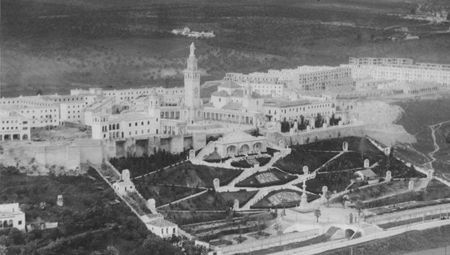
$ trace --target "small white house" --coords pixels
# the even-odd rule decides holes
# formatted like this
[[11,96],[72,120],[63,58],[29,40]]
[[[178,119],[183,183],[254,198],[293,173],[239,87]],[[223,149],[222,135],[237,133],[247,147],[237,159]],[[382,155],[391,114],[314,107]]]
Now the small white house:
[[128,169],[126,169],[122,171],[121,180],[118,181],[113,184],[113,187],[116,192],[121,195],[126,195],[128,191],[129,192],[133,192],[136,190],[134,185],[132,181],[130,179],[130,174]]
[[152,214],[146,215],[141,218],[143,220],[146,225],[147,229],[149,230],[156,235],[162,238],[171,238],[172,236],[173,235],[178,236],[178,225],[164,219],[162,215],[158,213],[159,214]]
[[19,207],[19,203],[12,203],[10,204],[0,204],[0,229],[9,228],[16,228],[22,231],[25,231],[25,213],[21,211]]

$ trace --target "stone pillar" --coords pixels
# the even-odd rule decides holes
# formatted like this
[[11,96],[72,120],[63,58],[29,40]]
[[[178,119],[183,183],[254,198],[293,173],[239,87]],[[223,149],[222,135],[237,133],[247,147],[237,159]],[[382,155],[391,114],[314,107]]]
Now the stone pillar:
[[155,199],[151,198],[152,199],[148,199],[146,203],[147,208],[152,212],[156,211],[156,204]]
[[370,166],[370,164],[369,159],[365,159],[364,162],[364,168],[369,168]]
[[348,151],[348,144],[345,140],[342,145],[343,152],[344,150],[345,152]]
[[234,211],[238,211],[239,209],[239,200],[238,199],[234,199],[233,208]]
[[62,195],[58,195],[57,198],[57,204],[56,202],[57,206],[61,206],[59,207],[63,206],[63,196]]
[[391,171],[387,171],[386,174],[385,182],[386,180],[386,182],[390,182],[392,179],[392,175]]
[[213,181],[213,185],[215,190],[217,190],[220,186],[220,180],[217,178],[216,177]]

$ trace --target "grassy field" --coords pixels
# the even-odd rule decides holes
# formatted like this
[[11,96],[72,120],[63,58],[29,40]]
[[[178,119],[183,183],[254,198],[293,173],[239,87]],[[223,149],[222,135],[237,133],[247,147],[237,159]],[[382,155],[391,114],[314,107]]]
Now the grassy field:
[[233,205],[234,199],[238,199],[241,207],[243,205],[255,195],[256,195],[257,191],[248,191],[243,190],[241,191],[233,192],[215,193],[214,191],[210,191],[201,195],[192,198],[173,205],[170,205],[168,210],[174,209],[179,210],[212,210],[210,211],[220,210],[224,211],[230,209]]
[[[201,191],[200,189],[184,187],[177,186],[171,185],[149,185],[142,181],[136,181],[135,184],[137,189],[142,196],[146,199],[154,198],[156,202],[156,206],[160,206],[180,199],[192,195]],[[142,180],[141,178],[137,180]]]
[[304,150],[298,149],[294,149],[290,154],[283,158],[277,161],[274,166],[279,168],[284,171],[294,174],[303,174],[303,167],[308,166],[310,172],[311,172],[318,168],[332,158],[337,155],[337,153],[331,152],[312,152]]
[[[424,62],[447,62],[448,47],[450,38],[444,35],[427,36],[417,40],[394,42],[386,39],[391,33],[382,29],[391,25],[405,26],[420,25],[424,22],[405,20],[387,13],[409,13],[417,3],[423,3],[428,0],[407,1],[403,0],[373,2],[368,0],[304,1],[285,0],[279,1],[235,0],[225,2],[200,0],[190,1],[172,0],[144,2],[139,0],[123,1],[100,1],[92,2],[85,0],[62,1],[50,0],[4,0],[2,4],[1,16],[2,26],[1,51],[2,67],[2,96],[33,94],[39,89],[48,94],[67,92],[72,87],[84,88],[95,85],[106,88],[118,88],[142,86],[182,86],[182,72],[188,52],[188,46],[193,40],[197,45],[200,67],[203,74],[202,81],[220,79],[225,72],[250,72],[293,67],[304,64],[315,65],[335,65],[347,62],[349,56],[372,56],[409,57]],[[168,31],[186,26],[194,30],[214,31],[217,37],[207,40],[199,40],[171,35]],[[331,22],[353,23],[349,26],[337,25]]]
[[165,184],[170,185],[172,184],[185,186],[194,188],[197,187],[204,187],[213,188],[213,180],[218,177],[222,186],[228,183],[240,174],[243,170],[236,170],[214,167],[205,166],[201,165],[194,165],[190,162],[186,162],[179,165],[159,171],[156,173],[145,177],[143,181],[148,184]]

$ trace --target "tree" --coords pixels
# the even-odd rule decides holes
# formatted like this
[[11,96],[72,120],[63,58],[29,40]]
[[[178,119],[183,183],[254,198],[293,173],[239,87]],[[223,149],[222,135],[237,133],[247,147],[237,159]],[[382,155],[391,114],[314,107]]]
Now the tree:
[[319,217],[321,216],[321,212],[320,209],[316,209],[314,212],[314,214],[316,218],[316,222],[319,222]]

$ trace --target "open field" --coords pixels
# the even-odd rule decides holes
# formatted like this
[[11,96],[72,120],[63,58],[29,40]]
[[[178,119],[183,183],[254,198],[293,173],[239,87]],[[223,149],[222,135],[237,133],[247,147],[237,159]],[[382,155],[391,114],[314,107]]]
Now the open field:
[[194,165],[189,162],[185,162],[176,166],[159,171],[154,174],[144,177],[144,182],[150,184],[163,184],[172,185],[172,184],[185,186],[194,188],[197,187],[204,187],[213,188],[213,180],[218,177],[222,186],[230,182],[242,172],[242,170],[236,170],[223,168],[213,167],[201,165]]
[[[372,56],[409,57],[424,62],[447,62],[449,40],[449,35],[429,35],[417,40],[394,42],[386,39],[392,33],[383,29],[390,26],[409,26],[424,25],[433,28],[425,22],[401,19],[388,13],[407,14],[418,3],[428,2],[424,0],[407,1],[403,0],[373,2],[368,0],[304,1],[285,0],[279,1],[236,0],[227,2],[198,0],[189,2],[177,0],[144,2],[139,0],[123,1],[101,1],[91,2],[84,0],[68,1],[44,0],[4,0],[1,9],[2,28],[1,51],[2,70],[1,79],[3,96],[36,94],[39,89],[48,94],[67,92],[71,88],[84,88],[95,85],[105,88],[118,88],[142,86],[182,86],[182,72],[188,52],[188,46],[192,41],[196,42],[203,81],[221,79],[225,72],[251,72],[294,67],[300,65],[335,65],[347,62],[349,56]],[[207,31],[213,30],[217,36],[207,41],[174,36],[168,31],[188,25],[192,30]]]

